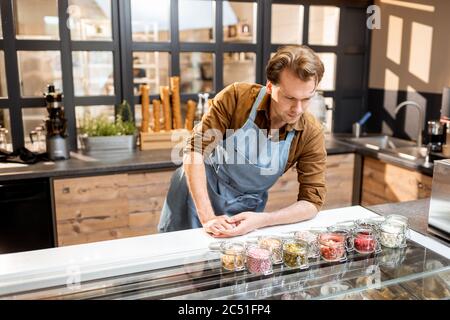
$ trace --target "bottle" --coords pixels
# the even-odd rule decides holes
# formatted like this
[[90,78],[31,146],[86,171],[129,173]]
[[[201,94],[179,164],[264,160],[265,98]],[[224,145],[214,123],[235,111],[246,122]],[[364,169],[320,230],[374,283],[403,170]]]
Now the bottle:
[[197,107],[195,111],[194,123],[195,122],[201,121],[203,114],[203,96],[200,92],[198,95],[198,100]]

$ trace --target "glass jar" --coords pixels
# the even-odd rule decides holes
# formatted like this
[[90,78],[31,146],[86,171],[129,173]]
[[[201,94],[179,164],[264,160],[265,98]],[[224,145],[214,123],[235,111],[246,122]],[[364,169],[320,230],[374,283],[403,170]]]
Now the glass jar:
[[283,257],[284,263],[287,267],[294,268],[298,268],[305,269],[309,267],[308,260],[308,244],[306,241],[295,239],[292,239],[284,241],[283,246]]
[[279,264],[283,263],[283,254],[282,250],[283,246],[283,242],[281,238],[276,236],[262,236],[258,238],[258,246],[265,249],[269,250],[271,253],[272,262],[275,264]]
[[340,227],[350,231],[353,231],[356,227],[357,229],[357,222],[352,220],[348,220],[350,221],[345,221],[337,222],[334,226]]
[[246,249],[246,262],[247,270],[252,273],[257,274],[261,274],[265,275],[272,274],[273,272],[271,256],[271,251],[267,249],[261,248],[258,246],[253,245],[249,245]]
[[373,229],[369,228],[360,228],[355,230],[353,238],[353,246],[355,251],[362,254],[377,253],[381,252],[381,250],[377,236],[377,233]]
[[347,252],[350,252],[354,250],[353,245],[352,236],[353,228],[349,228],[345,226],[339,225],[335,225],[328,227],[328,231],[335,233],[341,234],[345,237],[346,247]]
[[407,229],[408,231],[407,225],[402,222],[396,219],[387,219],[380,227],[380,233],[379,237],[381,245],[385,247],[392,248],[402,248],[406,247]]
[[330,232],[320,233],[318,240],[320,248],[320,252],[322,259],[329,262],[338,261],[346,261],[346,240],[344,235],[338,233]]
[[243,243],[239,242],[225,242],[220,245],[221,259],[221,264],[224,269],[230,271],[240,271],[245,269],[245,247]]
[[319,234],[315,232],[308,230],[301,230],[303,231],[298,231],[294,233],[294,239],[303,241],[307,242],[308,246],[308,258],[317,258],[320,256],[320,252],[318,243],[317,239]]

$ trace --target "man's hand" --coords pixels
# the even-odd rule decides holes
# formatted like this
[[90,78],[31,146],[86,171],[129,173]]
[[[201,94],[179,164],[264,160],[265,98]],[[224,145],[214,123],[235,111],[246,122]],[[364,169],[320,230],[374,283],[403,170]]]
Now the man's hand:
[[203,229],[208,233],[214,235],[212,236],[217,236],[221,234],[224,231],[233,229],[236,225],[235,224],[228,221],[227,222],[228,218],[226,215],[220,215],[208,220],[208,221],[203,224]]
[[229,217],[225,220],[229,223],[236,226],[236,227],[228,229],[222,230],[219,235],[213,235],[218,238],[224,238],[237,236],[246,234],[258,228],[264,227],[266,225],[266,221],[267,217],[266,214],[253,212],[247,211],[249,212],[243,212],[232,217]]

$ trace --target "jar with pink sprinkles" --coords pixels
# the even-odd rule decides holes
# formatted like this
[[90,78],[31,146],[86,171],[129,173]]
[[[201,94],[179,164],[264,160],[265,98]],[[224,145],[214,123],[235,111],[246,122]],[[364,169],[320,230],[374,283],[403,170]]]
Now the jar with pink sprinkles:
[[246,250],[246,261],[247,269],[250,273],[268,275],[273,273],[271,254],[270,250],[253,245],[249,245]]

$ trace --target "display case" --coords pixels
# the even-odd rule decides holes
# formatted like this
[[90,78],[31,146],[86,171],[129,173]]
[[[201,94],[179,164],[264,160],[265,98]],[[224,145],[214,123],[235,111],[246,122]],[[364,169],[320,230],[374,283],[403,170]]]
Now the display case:
[[269,275],[253,274],[245,270],[239,271],[229,271],[222,268],[219,252],[206,252],[200,260],[192,251],[192,258],[179,258],[177,263],[170,267],[165,267],[92,281],[84,282],[76,286],[67,285],[1,296],[0,298],[33,299],[277,299],[281,300],[302,299],[356,299],[361,300],[384,299],[450,299],[450,271],[449,260],[413,241],[408,240],[406,248],[390,249],[385,247],[380,254],[365,255],[355,252],[349,253],[346,262],[327,262],[318,258],[309,260],[309,269],[288,268],[283,265],[273,265],[273,272]]

